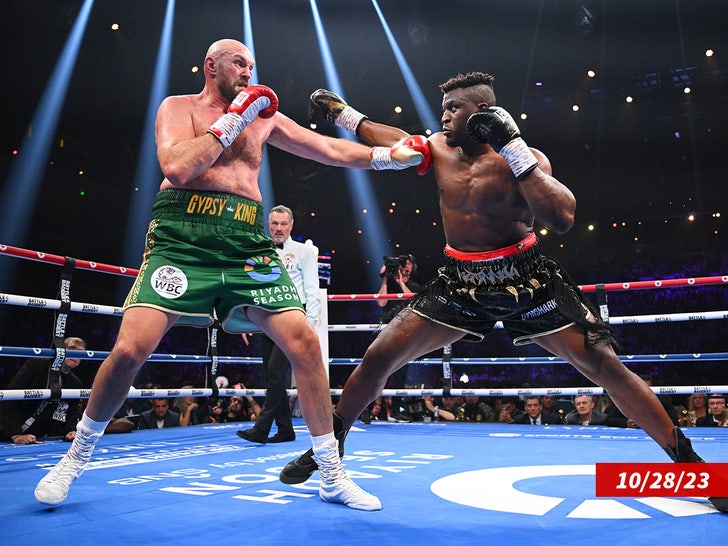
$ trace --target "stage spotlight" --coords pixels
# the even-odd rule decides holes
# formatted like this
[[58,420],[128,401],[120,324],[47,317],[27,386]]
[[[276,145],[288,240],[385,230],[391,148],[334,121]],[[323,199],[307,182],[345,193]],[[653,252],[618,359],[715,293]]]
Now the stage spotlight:
[[[143,247],[149,215],[162,177],[157,158],[154,130],[157,109],[167,94],[172,41],[175,0],[167,0],[166,10],[157,55],[151,90],[149,96],[135,177],[138,191],[133,192],[128,213],[122,257],[122,264],[128,265],[137,263]],[[128,283],[117,283],[117,297],[128,290]]]
[[[264,207],[273,207],[276,203],[275,194],[272,180],[272,176],[268,154],[267,145],[263,150],[263,155],[258,179]],[[256,58],[250,9],[250,0],[244,0],[243,5],[243,39],[246,46],[250,51],[254,58]],[[250,83],[255,84],[259,83],[257,72],[257,65],[253,70]],[[266,231],[268,229],[267,222],[264,222]]]
[[[344,172],[352,198],[357,204],[361,204],[371,213],[363,215],[362,219],[367,236],[362,240],[364,258],[376,261],[382,256],[390,254],[385,244],[389,237],[380,214],[370,178],[364,171],[352,169],[345,169]],[[346,97],[341,84],[317,5],[316,0],[310,0],[310,4],[328,88],[342,96]],[[353,137],[341,129],[337,129],[337,136],[353,140]],[[371,271],[372,283],[380,284],[380,280],[377,271]]]
[[[82,40],[93,4],[93,0],[85,0],[80,10],[34,114],[27,133],[17,152],[8,174],[0,202],[2,205],[0,227],[4,244],[22,246],[25,242],[29,221],[32,217],[38,192],[56,132]],[[0,272],[8,272],[15,269],[16,260],[4,260],[0,266]]]
[[428,130],[439,129],[439,122],[436,116],[432,113],[421,89],[390,29],[379,7],[377,0],[372,0],[373,6],[381,23],[397,63],[413,101],[421,122],[426,131]]

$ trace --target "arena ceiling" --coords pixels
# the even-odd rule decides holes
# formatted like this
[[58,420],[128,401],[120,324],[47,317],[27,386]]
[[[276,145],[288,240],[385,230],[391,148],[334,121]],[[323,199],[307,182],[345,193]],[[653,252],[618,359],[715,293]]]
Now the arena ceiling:
[[[586,255],[618,241],[634,241],[637,228],[643,245],[658,239],[666,221],[676,225],[671,244],[695,246],[725,245],[724,220],[715,220],[716,211],[726,213],[726,163],[724,159],[728,110],[725,58],[728,54],[725,24],[728,6],[724,0],[378,0],[378,4],[436,119],[440,112],[439,84],[456,73],[480,70],[495,74],[498,103],[513,112],[528,112],[528,118],[520,123],[527,142],[550,156],[556,176],[574,190],[579,202],[577,226],[552,247]],[[35,209],[26,211],[32,222],[23,247],[114,264],[119,264],[160,39],[167,2],[95,0],[60,118]],[[27,0],[6,5],[2,39],[7,77],[0,98],[3,123],[0,169],[4,185],[24,183],[7,177],[17,151],[28,131],[37,107],[82,4],[82,0]],[[318,0],[317,4],[347,100],[371,117],[418,133],[422,128],[397,62],[370,0]],[[342,173],[271,150],[270,157],[277,202],[292,205],[297,215],[296,234],[313,239],[323,252],[334,252],[334,292],[372,290],[370,273],[380,265],[368,263],[360,245],[360,211],[344,186]],[[307,99],[312,90],[327,85],[309,0],[250,0],[259,80],[277,91],[283,113],[307,125]],[[439,225],[434,180],[409,173],[379,173],[371,176],[389,237],[391,252],[413,252],[427,274],[436,268],[444,241]],[[176,0],[168,94],[198,93],[203,77],[190,69],[199,65],[210,42],[222,37],[242,38],[243,0]],[[678,219],[692,211],[706,221],[700,231],[681,234]],[[635,228],[619,233],[609,227],[622,222]],[[395,105],[403,106],[403,114],[392,112]]]

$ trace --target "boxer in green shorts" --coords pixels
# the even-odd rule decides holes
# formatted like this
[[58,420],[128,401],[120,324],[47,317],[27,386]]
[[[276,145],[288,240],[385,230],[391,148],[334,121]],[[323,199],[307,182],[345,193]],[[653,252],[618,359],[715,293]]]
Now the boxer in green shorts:
[[380,510],[380,500],[358,487],[345,472],[340,459],[338,438],[334,435],[331,394],[317,334],[302,312],[295,288],[273,250],[271,240],[263,235],[262,195],[258,181],[266,144],[303,158],[334,167],[398,170],[418,165],[426,158],[404,141],[392,146],[366,146],[346,139],[324,136],[302,126],[278,110],[278,98],[271,88],[251,83],[255,61],[250,50],[237,40],[225,39],[212,43],[203,61],[204,87],[199,93],[169,96],[159,105],[154,128],[159,165],[163,176],[148,232],[141,272],[128,297],[115,345],[96,373],[90,397],[68,452],[35,487],[35,499],[51,506],[65,501],[73,481],[81,475],[108,423],[128,395],[135,376],[170,328],[176,324],[208,325],[215,311],[224,328],[231,333],[260,329],[278,345],[291,362],[296,379],[299,400],[320,469],[319,497],[326,502],[340,503],[358,510]]
[[177,325],[205,327],[212,324],[215,312],[225,332],[234,333],[254,331],[260,329],[248,319],[245,308],[252,305],[273,312],[293,309],[304,310],[296,289],[273,247],[272,240],[263,233],[263,213],[262,204],[228,193],[173,189],[160,190],[155,200],[146,240],[146,248],[139,274],[125,302],[125,307],[145,306],[180,315]]

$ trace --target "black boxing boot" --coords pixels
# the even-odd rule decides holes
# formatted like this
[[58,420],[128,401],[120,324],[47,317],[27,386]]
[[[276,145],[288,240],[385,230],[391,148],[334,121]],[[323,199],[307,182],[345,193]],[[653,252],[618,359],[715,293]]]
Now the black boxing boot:
[[[684,436],[683,432],[679,427],[675,427],[676,447],[672,448],[668,446],[663,446],[663,448],[668,455],[674,462],[683,463],[701,463],[705,462],[693,449],[690,440]],[[710,497],[709,500],[717,510],[724,513],[728,513],[728,497]]]
[[[307,481],[318,468],[317,464],[313,458],[313,448],[311,448],[302,455],[286,464],[279,476],[280,481],[286,484],[298,484]],[[344,424],[342,419],[335,413],[333,415],[333,423],[334,435],[338,442],[339,457],[343,459],[344,453],[344,443],[348,430],[344,430]]]

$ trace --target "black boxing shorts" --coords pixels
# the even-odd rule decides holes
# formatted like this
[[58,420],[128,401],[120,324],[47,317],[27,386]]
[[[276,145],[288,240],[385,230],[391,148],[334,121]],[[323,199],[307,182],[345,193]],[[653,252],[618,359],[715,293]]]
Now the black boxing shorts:
[[610,329],[602,322],[594,308],[558,262],[541,255],[536,235],[532,233],[520,242],[504,248],[486,252],[461,252],[446,245],[445,252],[445,266],[439,269],[437,277],[428,283],[408,304],[408,309],[429,320],[463,332],[465,341],[479,342],[500,322],[513,340],[514,346],[532,343],[539,337],[554,333],[576,324],[584,329],[586,342],[591,345],[603,340],[613,341]]

